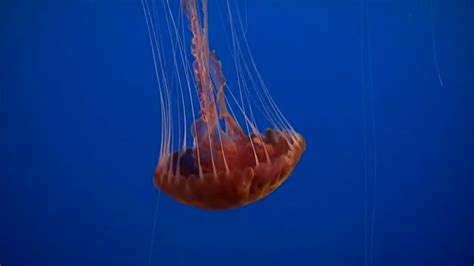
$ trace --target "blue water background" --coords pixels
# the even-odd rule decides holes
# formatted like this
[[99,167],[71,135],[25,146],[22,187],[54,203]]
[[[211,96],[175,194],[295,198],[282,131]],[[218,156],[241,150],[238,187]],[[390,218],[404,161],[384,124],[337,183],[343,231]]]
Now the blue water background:
[[[208,212],[184,206],[163,195],[159,206],[152,265],[366,265],[373,245],[373,265],[473,265],[474,259],[474,2],[470,0],[434,1],[432,10],[429,1],[368,1],[368,16],[358,1],[302,0],[249,0],[247,7],[248,38],[258,65],[276,101],[293,126],[306,137],[308,148],[294,173],[279,190],[264,200],[241,209],[222,212]],[[1,0],[0,5],[0,264],[4,266],[27,265],[148,265],[157,192],[151,183],[160,143],[160,108],[144,17],[139,0],[53,1]],[[369,233],[376,195],[373,242]],[[225,48],[224,40],[216,36],[212,43]],[[443,87],[438,77],[433,47],[436,52]]]

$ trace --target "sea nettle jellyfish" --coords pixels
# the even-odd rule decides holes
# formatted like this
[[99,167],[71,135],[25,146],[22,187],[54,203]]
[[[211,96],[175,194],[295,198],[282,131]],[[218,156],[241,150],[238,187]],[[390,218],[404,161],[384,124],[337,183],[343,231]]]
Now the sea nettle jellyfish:
[[[208,7],[207,0],[182,0],[179,6],[168,0],[162,0],[159,4],[151,0],[142,1],[147,24],[158,83],[161,106],[162,135],[160,153],[153,180],[156,187],[171,197],[182,203],[204,209],[219,210],[239,207],[259,200],[267,196],[279,187],[290,175],[300,158],[305,148],[305,142],[302,136],[294,130],[277,107],[258,71],[248,45],[244,20],[236,1],[216,1],[218,18],[227,33],[218,37],[227,38],[234,65],[236,89],[231,89],[227,84],[221,63],[215,51],[210,49]],[[257,124],[265,121],[272,127],[261,132]]]

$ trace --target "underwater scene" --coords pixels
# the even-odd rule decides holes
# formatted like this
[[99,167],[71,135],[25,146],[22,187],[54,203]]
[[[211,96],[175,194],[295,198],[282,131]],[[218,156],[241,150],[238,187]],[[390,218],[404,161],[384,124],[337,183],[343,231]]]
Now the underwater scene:
[[312,265],[335,266],[474,266],[474,1],[470,0],[99,0],[1,0],[0,13],[0,266],[46,265],[241,266],[300,266]]

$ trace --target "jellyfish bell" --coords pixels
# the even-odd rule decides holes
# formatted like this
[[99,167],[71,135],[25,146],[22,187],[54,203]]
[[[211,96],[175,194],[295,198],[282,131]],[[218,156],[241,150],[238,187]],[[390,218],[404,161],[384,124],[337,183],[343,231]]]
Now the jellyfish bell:
[[[180,15],[187,20],[177,18],[173,13],[169,0],[163,0],[161,7],[164,13],[167,36],[172,52],[171,61],[173,68],[173,74],[169,75],[166,70],[163,44],[166,40],[161,32],[157,12],[157,3],[142,0],[150,38],[160,93],[162,120],[162,134],[160,154],[153,180],[156,187],[179,202],[203,209],[218,210],[240,207],[259,200],[267,196],[279,187],[289,176],[298,162],[305,148],[305,139],[294,130],[282,114],[271,97],[255,65],[246,40],[239,11],[234,1],[227,1],[226,12],[230,22],[232,44],[237,76],[237,90],[233,93],[226,82],[221,63],[214,51],[210,50],[209,41],[207,0],[182,0]],[[263,117],[270,123],[271,127],[262,132],[258,129],[255,109],[259,110]],[[190,54],[186,53],[185,37],[182,33],[187,26],[191,34],[191,45]]]
[[[155,172],[154,181],[155,185],[164,192],[182,203],[206,209],[225,209],[239,207],[256,201],[265,197],[279,187],[291,173],[298,161],[304,148],[304,141],[302,137],[292,132],[283,132],[268,129],[264,134],[272,137],[266,138],[260,135],[248,137],[237,142],[230,143],[231,148],[219,145],[206,151],[199,151],[196,146],[185,151],[177,151],[161,157]],[[215,152],[212,156],[211,151]]]

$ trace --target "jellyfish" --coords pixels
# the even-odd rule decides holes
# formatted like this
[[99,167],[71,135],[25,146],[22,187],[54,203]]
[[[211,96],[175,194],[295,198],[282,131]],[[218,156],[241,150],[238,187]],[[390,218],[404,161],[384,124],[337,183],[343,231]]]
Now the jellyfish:
[[[233,91],[227,83],[222,66],[216,52],[210,49],[208,9],[207,0],[181,0],[177,17],[174,12],[169,0],[163,0],[160,7],[158,3],[142,0],[158,82],[161,107],[162,134],[159,158],[153,176],[153,182],[156,188],[181,203],[195,207],[210,210],[222,210],[240,207],[263,199],[277,189],[290,175],[302,156],[306,146],[304,138],[293,129],[276,104],[257,69],[245,35],[245,28],[241,14],[235,1],[227,1],[224,14],[230,20],[231,51],[237,75],[237,89]],[[257,111],[270,126],[262,132],[258,127]],[[186,49],[186,30],[189,34],[190,49]],[[171,56],[166,57],[165,48],[170,52]],[[160,17],[156,14],[160,9],[163,13]],[[171,65],[172,71],[168,71],[167,64]]]

